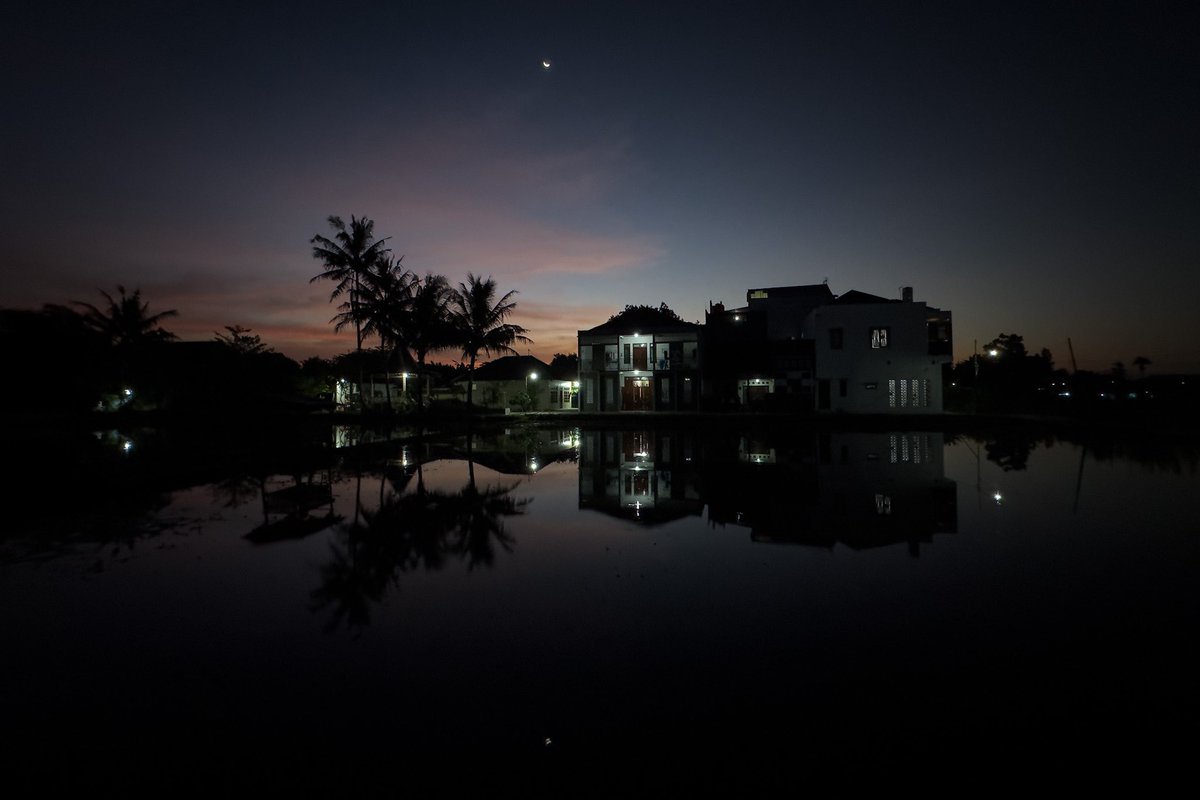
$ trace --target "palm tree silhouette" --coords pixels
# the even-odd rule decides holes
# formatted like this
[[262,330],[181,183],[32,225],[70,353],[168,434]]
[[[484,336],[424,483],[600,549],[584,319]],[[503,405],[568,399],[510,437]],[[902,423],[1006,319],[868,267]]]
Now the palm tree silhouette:
[[328,223],[336,232],[333,239],[316,234],[311,240],[313,258],[322,262],[324,271],[310,279],[310,284],[319,280],[329,280],[335,282],[330,301],[347,294],[349,315],[343,318],[340,313],[333,321],[344,319],[344,324],[354,322],[356,333],[356,351],[359,363],[359,396],[361,408],[363,393],[362,342],[363,338],[362,319],[359,308],[361,302],[364,276],[390,251],[384,246],[388,238],[374,239],[374,221],[363,217],[356,218],[352,215],[349,227],[339,216],[329,216]]
[[114,357],[118,383],[125,384],[131,371],[137,372],[132,363],[148,345],[165,342],[177,338],[174,334],[160,327],[162,320],[179,315],[177,311],[172,309],[153,314],[149,313],[149,303],[142,301],[139,288],[129,295],[123,285],[117,285],[118,299],[100,289],[108,305],[103,310],[92,304],[81,301],[70,302],[84,310],[80,318],[87,327],[97,332],[110,345]]
[[408,312],[402,320],[403,338],[415,356],[418,368],[417,375],[417,409],[424,409],[424,390],[423,377],[427,353],[455,344],[455,339],[450,310],[450,304],[453,293],[446,278],[441,275],[426,274],[425,279],[415,279],[412,285],[411,301]]
[[119,299],[114,299],[109,293],[99,290],[107,302],[107,307],[104,311],[92,304],[81,301],[72,301],[72,305],[80,306],[84,311],[82,318],[85,324],[105,337],[111,345],[120,350],[126,350],[151,341],[164,341],[176,338],[174,334],[159,327],[162,320],[179,315],[176,310],[169,310],[149,315],[149,303],[141,300],[140,289],[135,289],[132,294],[127,294],[125,286],[117,285]]
[[416,275],[402,268],[402,257],[394,259],[383,255],[362,275],[360,302],[356,305],[344,301],[339,308],[339,313],[333,318],[336,332],[350,324],[358,325],[362,336],[378,335],[384,357],[385,387],[388,407],[391,408],[391,382],[385,378],[399,350],[406,347],[407,321],[411,314],[413,287],[417,280]]
[[485,280],[469,272],[467,283],[460,283],[458,290],[452,294],[451,303],[459,343],[463,350],[463,357],[469,359],[467,402],[469,409],[473,401],[473,375],[478,355],[518,354],[512,345],[518,342],[532,342],[525,334],[526,329],[518,325],[504,322],[516,305],[512,299],[518,292],[510,291],[496,301],[496,281],[490,276]]

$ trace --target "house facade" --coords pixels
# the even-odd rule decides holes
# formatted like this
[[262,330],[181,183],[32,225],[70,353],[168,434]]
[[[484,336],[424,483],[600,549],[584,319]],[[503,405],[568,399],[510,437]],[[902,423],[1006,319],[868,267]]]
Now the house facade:
[[880,414],[934,414],[943,412],[942,370],[952,359],[951,313],[913,300],[912,288],[905,288],[899,301],[852,290],[810,312],[804,323],[804,336],[812,340],[815,352],[816,411],[837,412]]
[[[472,401],[477,406],[488,409],[518,411],[571,410],[578,404],[578,382],[552,373],[550,365],[532,356],[518,355],[502,357],[476,367],[473,378]],[[459,395],[465,399],[467,376],[462,376],[455,381],[461,388]]]
[[699,409],[700,399],[701,353],[701,325],[686,322],[663,310],[644,307],[630,307],[598,327],[578,332],[580,397],[579,406],[582,411],[675,411]]

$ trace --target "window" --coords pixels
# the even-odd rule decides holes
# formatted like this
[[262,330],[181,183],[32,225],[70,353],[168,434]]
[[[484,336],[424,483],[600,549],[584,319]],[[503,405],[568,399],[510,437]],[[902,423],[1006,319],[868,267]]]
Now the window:
[[618,361],[618,354],[617,345],[614,344],[610,345],[605,345],[605,368],[611,370],[617,369]]
[[837,350],[843,349],[843,342],[844,332],[843,328],[838,327],[829,329],[829,343],[830,349]]
[[888,407],[893,408],[897,407],[896,383],[896,379],[888,379]]
[[877,349],[889,347],[890,333],[890,327],[877,327],[871,329],[871,345],[872,349]]
[[594,394],[595,378],[587,377],[584,381],[584,385],[585,403],[590,406],[594,404],[595,400]]
[[661,402],[665,405],[670,403],[670,390],[671,386],[669,377],[663,377],[659,378],[660,398]]
[[622,351],[622,366],[626,368],[630,368],[632,361],[632,345],[629,343],[624,343]]
[[579,350],[580,356],[580,370],[588,370],[592,369],[593,349],[591,345],[582,345]]
[[908,388],[909,384],[907,380],[901,379],[899,382],[900,393],[899,398],[899,407],[903,408],[908,405]]

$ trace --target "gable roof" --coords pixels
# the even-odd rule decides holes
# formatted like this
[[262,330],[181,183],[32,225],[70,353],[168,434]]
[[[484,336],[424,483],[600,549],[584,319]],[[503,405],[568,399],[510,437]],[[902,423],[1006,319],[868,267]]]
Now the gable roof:
[[839,296],[833,303],[846,305],[857,304],[889,304],[902,302],[901,300],[884,298],[856,290],[851,290]]
[[[522,381],[532,373],[536,373],[539,378],[550,378],[550,369],[549,365],[533,356],[523,355],[502,357],[476,367],[473,380],[478,381],[511,381],[518,380]],[[462,375],[455,380],[462,381],[467,379],[467,375]]]

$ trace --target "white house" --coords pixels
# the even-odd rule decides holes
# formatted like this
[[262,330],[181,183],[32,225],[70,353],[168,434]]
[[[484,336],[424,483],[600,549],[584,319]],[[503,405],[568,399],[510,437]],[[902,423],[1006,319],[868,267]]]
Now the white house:
[[898,414],[934,414],[942,412],[942,367],[952,360],[951,313],[912,299],[912,288],[902,289],[902,299],[888,299],[852,290],[812,310],[805,319],[803,336],[813,340],[815,351],[816,409],[823,412]]

